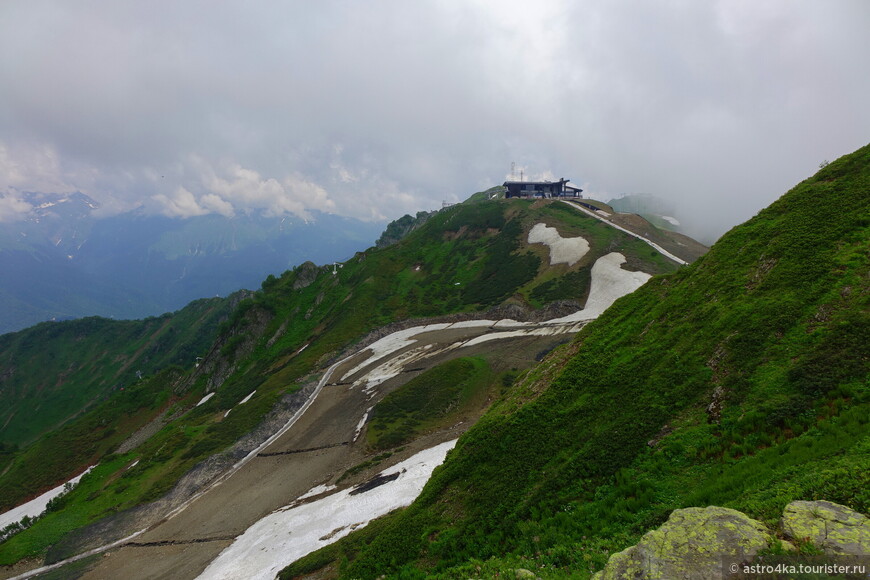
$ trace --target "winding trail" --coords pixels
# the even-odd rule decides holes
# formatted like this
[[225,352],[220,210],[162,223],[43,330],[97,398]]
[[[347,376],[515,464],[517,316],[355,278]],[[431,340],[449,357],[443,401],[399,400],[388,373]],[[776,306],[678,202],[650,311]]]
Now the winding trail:
[[669,252],[654,242],[640,235],[614,223],[600,215],[580,205],[569,200],[560,200],[578,210],[634,237],[646,243],[665,256],[677,263],[686,266],[688,262]]
[[[356,441],[370,411],[380,398],[425,370],[450,359],[493,351],[492,341],[499,341],[499,355],[508,363],[520,360],[531,365],[535,354],[551,347],[578,331],[620,297],[634,290],[650,278],[647,274],[620,269],[625,257],[613,252],[597,260],[592,269],[592,289],[585,309],[567,317],[536,323],[525,323],[512,320],[480,320],[424,325],[395,332],[329,366],[311,395],[287,423],[201,492],[166,515],[159,523],[122,539],[58,563],[29,571],[14,578],[24,579],[97,554],[105,555],[81,576],[86,580],[123,578],[127,580],[196,578],[247,530],[278,509],[324,499],[322,494],[310,494],[313,489],[327,490],[336,497],[347,492],[348,485],[334,487],[341,473],[367,459],[365,440]],[[422,451],[455,439],[474,422],[470,420],[418,440],[377,467],[384,470]],[[654,243],[576,205],[570,205],[645,242],[679,264],[686,263]]]
[[[23,573],[17,579],[29,578],[97,554],[105,555],[81,577],[87,579],[176,579],[197,577],[236,538],[261,519],[299,499],[315,486],[332,483],[347,469],[366,460],[365,440],[354,440],[361,419],[382,396],[423,371],[452,358],[477,354],[491,349],[490,340],[501,340],[505,355],[533,359],[535,353],[548,348],[583,327],[587,321],[568,320],[558,322],[524,323],[508,320],[481,320],[413,327],[388,336],[328,367],[303,407],[285,425],[203,491],[166,515],[157,525],[63,561]],[[458,437],[471,423],[467,422],[424,438],[377,467],[382,470],[420,451]]]

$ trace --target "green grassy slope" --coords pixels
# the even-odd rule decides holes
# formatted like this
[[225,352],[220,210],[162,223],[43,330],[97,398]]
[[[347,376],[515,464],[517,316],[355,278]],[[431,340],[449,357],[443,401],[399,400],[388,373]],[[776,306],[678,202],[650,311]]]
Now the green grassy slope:
[[[522,566],[543,577],[585,577],[603,566],[609,554],[631,544],[678,507],[716,505],[732,506],[771,524],[790,500],[825,498],[867,512],[870,507],[870,457],[868,379],[870,355],[870,296],[868,292],[870,229],[870,145],[827,166],[745,224],[730,231],[700,261],[669,276],[655,278],[635,293],[621,300],[578,335],[568,364],[538,372],[555,376],[519,384],[463,437],[414,505],[284,570],[282,579],[335,563],[344,577],[480,577]],[[565,351],[553,353],[553,361],[565,359]]]
[[466,357],[446,362],[418,376],[385,397],[373,408],[367,430],[367,439],[372,448],[378,450],[391,449],[408,442],[435,425],[442,424],[463,408],[472,397],[485,393],[485,389],[493,382],[494,376],[488,364],[484,359]]
[[[31,528],[0,545],[0,563],[10,563],[26,556],[38,556],[65,532],[160,496],[197,462],[224,449],[257,426],[282,396],[297,389],[330,359],[375,328],[398,320],[468,311],[478,311],[507,302],[536,307],[561,298],[583,299],[589,283],[563,284],[559,281],[589,269],[596,258],[612,251],[623,251],[631,265],[656,274],[678,268],[646,245],[561,203],[517,200],[453,206],[433,216],[398,243],[382,249],[371,248],[336,268],[306,263],[278,277],[269,276],[253,296],[241,301],[217,332],[217,336],[199,368],[191,369],[192,357],[184,358],[184,368],[169,369],[125,392],[126,405],[115,404],[115,396],[19,452],[7,474],[0,476],[0,498],[22,498],[44,489],[49,476],[62,481],[103,457],[104,466],[85,478],[89,492],[74,490],[63,509],[50,514]],[[49,378],[75,359],[96,373],[114,377],[120,368],[133,373],[139,366],[123,366],[133,353],[163,345],[158,335],[180,322],[170,316],[159,326],[145,326],[152,334],[101,336],[107,321],[89,320],[41,327],[61,334],[34,341],[27,353],[55,353],[55,344],[83,345],[58,364],[47,354],[42,354],[43,374]],[[550,266],[546,247],[526,244],[527,231],[540,220],[559,229],[563,236],[584,234],[592,245],[589,254],[578,264]],[[122,456],[108,455],[131,432],[167,408],[180,414],[140,446]],[[193,406],[213,385],[219,385],[213,397],[201,406]],[[256,395],[225,418],[225,412],[256,389]],[[10,365],[20,367],[27,358],[11,355]],[[76,333],[77,325],[92,324]],[[136,468],[126,470],[137,459]]]
[[138,371],[146,375],[174,364],[193,366],[196,356],[204,354],[214,339],[220,320],[228,316],[234,301],[228,299],[205,299],[194,302],[176,313],[135,321],[118,321],[94,317],[60,323],[42,323],[29,329],[0,336],[0,390],[3,404],[0,410],[0,442],[19,445],[28,443],[135,381]]

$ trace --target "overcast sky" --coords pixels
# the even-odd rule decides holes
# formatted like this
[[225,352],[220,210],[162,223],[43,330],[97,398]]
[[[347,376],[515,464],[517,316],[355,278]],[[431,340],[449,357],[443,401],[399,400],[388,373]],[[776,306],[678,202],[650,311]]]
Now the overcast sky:
[[108,213],[138,206],[175,216],[252,211],[305,215],[311,208],[368,219],[390,219],[457,200],[505,180],[514,161],[527,177],[569,178],[599,200],[637,191],[679,200],[684,215],[716,235],[749,217],[817,169],[819,165],[870,142],[870,1],[714,0],[482,1],[437,0],[351,1],[79,1],[3,0],[0,4],[0,220],[9,221],[27,213],[19,191],[81,191],[103,203]]

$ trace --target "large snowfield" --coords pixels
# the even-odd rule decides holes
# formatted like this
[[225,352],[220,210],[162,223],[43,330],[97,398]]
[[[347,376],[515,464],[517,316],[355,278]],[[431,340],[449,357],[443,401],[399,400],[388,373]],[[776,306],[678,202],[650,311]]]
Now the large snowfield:
[[272,580],[282,568],[305,555],[338,540],[373,519],[410,504],[420,493],[435,467],[443,462],[447,453],[456,444],[454,439],[423,451],[381,473],[384,477],[398,473],[398,477],[368,491],[352,495],[353,489],[346,489],[310,503],[275,511],[249,528],[216,558],[197,579],[201,580],[236,580],[242,578],[253,580]]

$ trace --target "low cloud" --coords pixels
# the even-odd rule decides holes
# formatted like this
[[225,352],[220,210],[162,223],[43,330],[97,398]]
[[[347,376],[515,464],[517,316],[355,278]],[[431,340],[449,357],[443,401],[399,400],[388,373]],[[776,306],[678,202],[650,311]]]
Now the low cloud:
[[65,193],[83,189],[93,181],[94,169],[88,170],[81,167],[65,166],[54,148],[46,144],[36,145],[25,143],[8,144],[0,140],[0,188],[15,188],[19,190],[58,193]]
[[311,219],[310,210],[332,212],[337,208],[324,188],[296,173],[291,173],[281,178],[265,177],[258,172],[235,163],[219,164],[218,168],[201,157],[192,156],[187,167],[193,168],[183,176],[184,185],[178,187],[170,194],[162,193],[151,196],[157,211],[171,217],[183,218],[215,213],[230,217],[239,212],[255,212],[267,216],[295,215],[304,219]]
[[175,216],[251,212],[307,216],[314,209],[367,219],[392,218],[460,199],[502,181],[514,161],[527,177],[571,178],[591,192],[647,192],[671,198],[713,238],[758,211],[819,166],[865,144],[870,133],[870,75],[859,74],[870,51],[870,2],[843,0],[833,8],[813,0],[713,0],[709,2],[613,0],[609,2],[444,0],[292,3],[265,0],[253,4],[217,3],[204,12],[197,3],[100,3],[10,0],[4,3],[0,27],[0,190],[60,192],[80,190],[100,202],[106,214],[136,207]]
[[192,193],[183,187],[178,187],[172,195],[159,194],[152,197],[162,208],[162,213],[169,217],[173,217],[186,218],[203,215],[209,213],[208,209],[203,208]]
[[19,220],[26,217],[32,209],[31,205],[19,197],[14,192],[4,193],[0,193],[0,222],[10,222]]

